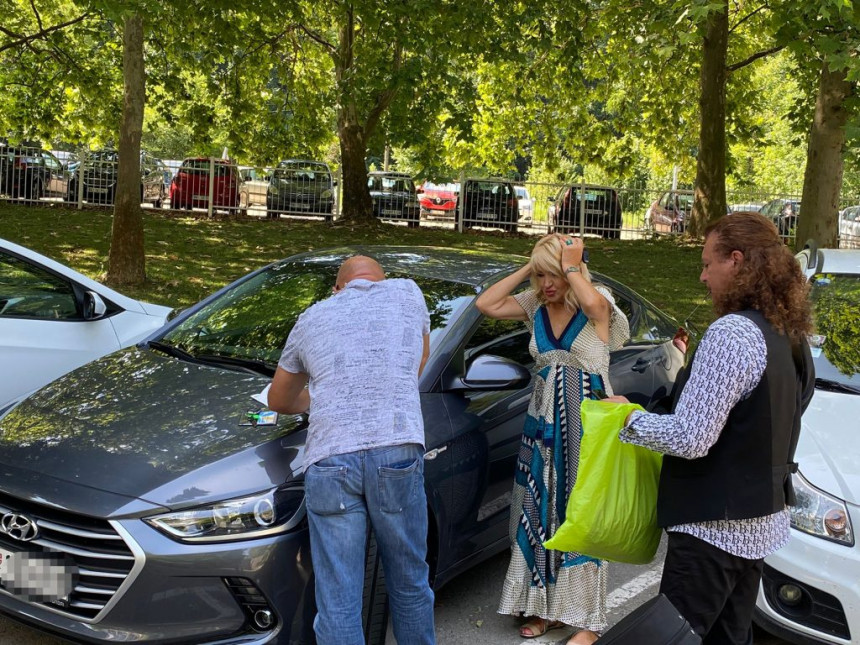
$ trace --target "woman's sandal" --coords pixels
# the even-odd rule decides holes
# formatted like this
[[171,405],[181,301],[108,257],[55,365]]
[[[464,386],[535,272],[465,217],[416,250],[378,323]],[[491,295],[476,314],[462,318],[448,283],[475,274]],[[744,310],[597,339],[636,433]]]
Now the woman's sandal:
[[548,619],[537,617],[533,617],[521,626],[519,631],[520,637],[528,639],[535,638],[543,635],[551,630],[565,626],[561,621],[552,621]]

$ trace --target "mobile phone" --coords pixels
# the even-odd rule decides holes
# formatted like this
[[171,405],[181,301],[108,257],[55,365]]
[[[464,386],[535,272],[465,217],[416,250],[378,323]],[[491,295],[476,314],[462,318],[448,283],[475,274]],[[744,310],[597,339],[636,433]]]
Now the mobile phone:
[[588,250],[584,248],[582,254],[582,262],[587,264],[589,261],[589,254]]
[[608,396],[604,389],[600,388],[593,388],[592,393],[595,398],[599,400],[606,399]]

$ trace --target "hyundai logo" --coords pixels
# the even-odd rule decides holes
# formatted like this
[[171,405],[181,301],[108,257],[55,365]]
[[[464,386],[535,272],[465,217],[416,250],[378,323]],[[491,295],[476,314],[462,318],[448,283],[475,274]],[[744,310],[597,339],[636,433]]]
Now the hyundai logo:
[[6,513],[0,520],[0,531],[19,541],[28,542],[33,540],[38,536],[39,530],[35,521],[24,515],[15,513]]

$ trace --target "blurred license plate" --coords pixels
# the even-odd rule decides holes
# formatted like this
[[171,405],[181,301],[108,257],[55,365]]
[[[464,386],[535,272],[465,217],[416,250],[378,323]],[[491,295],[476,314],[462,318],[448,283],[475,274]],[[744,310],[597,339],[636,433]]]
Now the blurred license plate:
[[480,211],[477,215],[478,219],[491,220],[496,220],[496,214],[491,211]]
[[108,189],[103,187],[90,187],[89,191],[92,193],[100,194],[104,194],[108,192]]
[[0,582],[6,577],[10,559],[13,557],[14,553],[0,548]]
[[49,553],[11,552],[0,548],[0,579],[5,590],[24,600],[40,602],[51,601],[67,598],[74,588],[78,573],[77,568],[63,553]]
[[291,202],[290,204],[290,208],[292,209],[296,209],[307,210],[310,206],[310,205],[306,203],[296,202]]
[[201,201],[199,200],[208,200],[208,195],[194,195],[192,196],[193,200]]
[[383,215],[393,215],[397,216],[401,215],[401,210],[397,209],[383,209],[382,212]]

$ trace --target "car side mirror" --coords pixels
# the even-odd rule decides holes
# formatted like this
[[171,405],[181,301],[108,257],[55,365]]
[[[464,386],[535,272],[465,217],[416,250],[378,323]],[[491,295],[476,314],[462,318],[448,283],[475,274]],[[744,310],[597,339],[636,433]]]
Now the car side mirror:
[[104,316],[107,311],[107,307],[103,299],[96,293],[92,291],[88,291],[84,293],[83,306],[83,316],[85,320],[95,320]]
[[477,357],[469,366],[465,376],[455,378],[445,390],[450,391],[475,391],[514,390],[521,389],[527,386],[531,380],[531,372],[520,364],[507,358],[486,354]]

